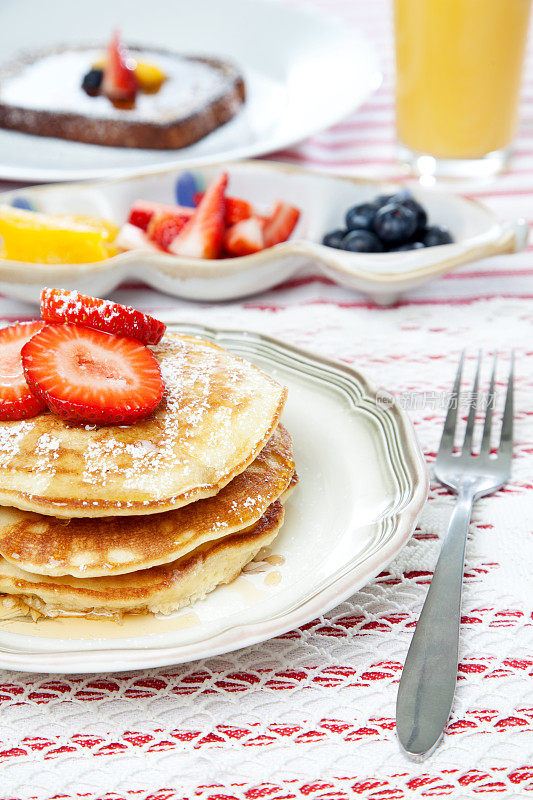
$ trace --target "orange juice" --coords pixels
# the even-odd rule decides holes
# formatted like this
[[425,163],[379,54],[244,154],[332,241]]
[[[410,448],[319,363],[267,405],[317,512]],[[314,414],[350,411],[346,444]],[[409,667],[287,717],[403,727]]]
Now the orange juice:
[[531,0],[395,0],[395,25],[397,74],[396,95],[397,135],[401,144],[414,151],[443,159],[477,159],[495,151],[503,150],[510,144],[516,127],[519,91]]

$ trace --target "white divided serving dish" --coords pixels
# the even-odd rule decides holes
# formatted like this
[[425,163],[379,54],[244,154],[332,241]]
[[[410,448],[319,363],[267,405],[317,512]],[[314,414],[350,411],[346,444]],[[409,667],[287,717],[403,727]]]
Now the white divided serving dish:
[[[265,213],[275,200],[283,200],[301,208],[301,217],[289,241],[250,256],[229,259],[205,260],[178,257],[160,252],[127,251],[101,262],[62,265],[14,262],[0,258],[0,293],[22,300],[38,302],[42,286],[58,286],[100,296],[106,296],[125,280],[140,280],[165,293],[195,301],[227,301],[264,291],[304,270],[316,268],[337,282],[368,295],[381,304],[392,304],[406,291],[466,263],[498,254],[518,252],[527,245],[528,226],[522,218],[509,223],[499,220],[492,211],[477,201],[456,195],[413,185],[411,191],[427,210],[430,224],[446,226],[455,238],[452,244],[411,251],[376,254],[351,253],[322,246],[321,239],[327,231],[342,226],[346,210],[352,205],[370,200],[379,194],[397,191],[401,187],[381,182],[331,176],[280,163],[264,161],[244,161],[228,165],[218,164],[198,168],[193,172],[200,185],[205,185],[224,169],[230,174],[229,194],[245,198]],[[18,189],[0,194],[0,203],[9,204],[16,198],[30,200],[38,210],[53,213],[83,213],[105,217],[121,224],[126,221],[130,205],[137,199],[175,203],[175,184],[179,171],[173,169],[162,173],[110,180],[59,184]]]

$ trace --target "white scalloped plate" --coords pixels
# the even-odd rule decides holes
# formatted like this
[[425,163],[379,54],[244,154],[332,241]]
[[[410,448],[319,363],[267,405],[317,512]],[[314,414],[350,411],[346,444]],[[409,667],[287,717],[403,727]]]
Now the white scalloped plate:
[[248,97],[242,111],[231,121],[197,143],[181,150],[157,150],[105,147],[0,130],[0,177],[35,182],[91,179],[203,164],[217,160],[232,160],[280,150],[339,121],[356,109],[381,82],[375,52],[363,34],[327,16],[271,0],[195,0],[191,2],[160,0],[92,0],[83,11],[73,0],[3,0],[0,30],[0,61],[10,61],[19,51],[58,45],[106,42],[114,25],[121,27],[125,40],[177,52],[226,58],[236,63],[244,74]]
[[262,336],[239,331],[219,331],[186,325],[170,327],[212,340],[264,368],[288,386],[289,396],[283,419],[292,434],[300,482],[286,506],[286,522],[271,548],[279,563],[267,566],[267,572],[245,573],[227,586],[219,587],[205,599],[169,617],[130,616],[122,623],[70,619],[30,621],[0,621],[0,667],[38,672],[89,672],[137,669],[178,663],[227,652],[276,636],[309,621],[344,600],[381,571],[409,539],[429,490],[427,470],[409,419],[387,393],[378,393],[358,371]]
[[[470,199],[413,185],[412,192],[428,210],[430,222],[448,227],[456,240],[453,244],[407,252],[376,254],[349,253],[322,246],[320,242],[325,232],[341,225],[348,207],[399,187],[379,182],[330,176],[291,166],[265,161],[251,161],[197,168],[194,173],[201,182],[207,183],[225,167],[230,175],[230,192],[248,199],[260,209],[267,210],[275,200],[282,199],[299,207],[302,212],[298,225],[289,241],[250,256],[212,261],[178,257],[157,252],[128,251],[101,262],[64,265],[20,263],[0,259],[0,292],[18,299],[38,302],[42,286],[59,286],[99,296],[105,296],[126,279],[140,280],[168,294],[199,301],[231,300],[265,290],[313,265],[339,283],[368,294],[379,303],[392,303],[404,292],[465,263],[494,255],[519,251],[526,246],[528,231],[525,221],[502,222],[488,208]],[[21,189],[0,194],[0,203],[10,202],[16,197],[30,198],[41,211],[89,213],[109,218],[121,224],[126,221],[130,205],[138,198],[175,203],[175,181],[179,172],[170,170],[160,174],[97,182],[71,183]]]

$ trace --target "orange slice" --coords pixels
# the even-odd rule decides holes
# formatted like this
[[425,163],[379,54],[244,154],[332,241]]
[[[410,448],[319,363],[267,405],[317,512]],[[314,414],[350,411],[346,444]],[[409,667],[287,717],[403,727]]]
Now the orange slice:
[[86,263],[102,260],[115,255],[118,251],[112,244],[119,227],[106,220],[86,215],[46,214],[0,205],[0,256],[6,259],[18,261],[46,263]]

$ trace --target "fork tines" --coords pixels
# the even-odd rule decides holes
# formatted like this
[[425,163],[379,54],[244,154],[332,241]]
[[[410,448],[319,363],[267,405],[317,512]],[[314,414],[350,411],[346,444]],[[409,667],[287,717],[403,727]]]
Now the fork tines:
[[[439,455],[453,453],[457,427],[458,411],[460,407],[462,374],[465,357],[465,350],[461,355],[454,383],[448,404],[448,410],[438,451]],[[511,459],[513,438],[514,396],[514,350],[511,354],[511,360],[499,443],[496,449],[498,458]],[[466,457],[473,455],[472,448],[477,413],[481,406],[479,389],[482,360],[482,354],[479,350],[472,392],[468,406],[468,413],[465,432],[460,455]],[[486,460],[491,455],[491,438],[495,397],[495,389],[498,355],[496,351],[493,359],[493,363],[488,392],[486,397],[485,416],[482,437],[478,455]]]

